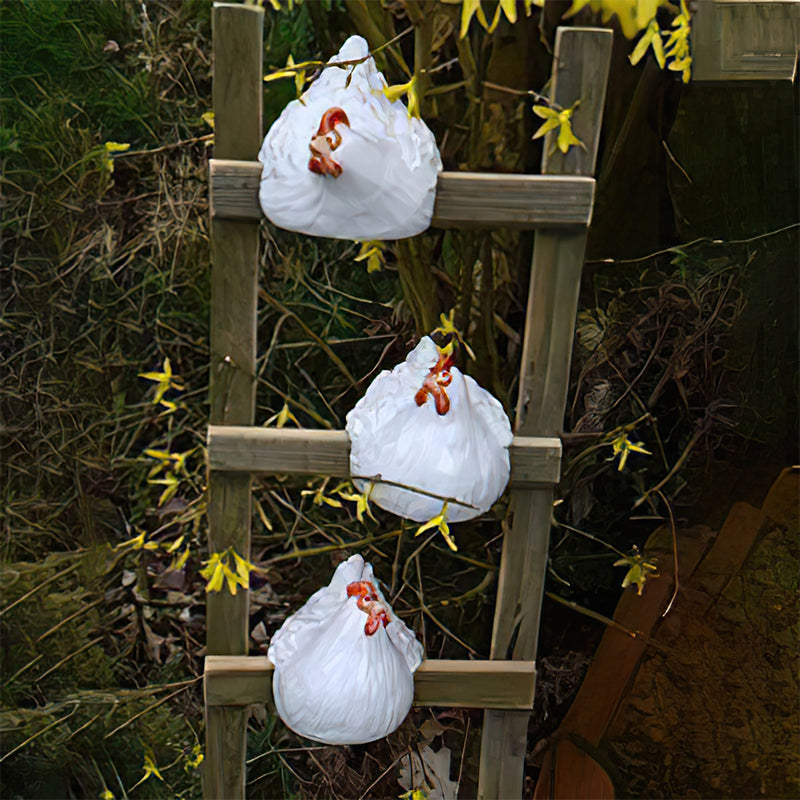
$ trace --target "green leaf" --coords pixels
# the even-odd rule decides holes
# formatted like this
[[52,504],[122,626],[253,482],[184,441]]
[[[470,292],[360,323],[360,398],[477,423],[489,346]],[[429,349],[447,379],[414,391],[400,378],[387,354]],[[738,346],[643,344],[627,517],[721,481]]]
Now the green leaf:
[[360,242],[360,250],[354,261],[356,262],[367,261],[367,274],[382,270],[386,263],[383,253],[385,246],[383,242],[375,240]]
[[492,21],[487,30],[490,34],[494,32],[501,18],[501,11],[507,17],[510,23],[515,23],[517,18],[516,5],[516,0],[499,0],[495,9],[495,13]]
[[157,383],[154,399],[152,401],[154,405],[160,404],[173,410],[177,407],[175,403],[163,399],[166,392],[171,389],[179,390],[183,390],[183,386],[173,375],[169,358],[165,358],[163,363],[162,372],[153,372],[139,373],[138,376]]
[[261,504],[258,499],[254,497],[254,501],[256,509],[264,527],[269,531],[272,531],[273,529],[272,525],[265,512]]
[[128,791],[131,791],[145,781],[154,776],[163,783],[164,779],[155,763],[152,751],[149,751],[144,753],[144,763],[143,765],[144,773],[143,777]]
[[454,324],[455,312],[455,307],[446,315],[440,312],[440,325],[434,329],[433,333],[439,333],[445,336],[452,336],[453,338],[449,344],[450,352],[446,353],[447,348],[439,348],[440,355],[450,355],[452,352],[452,342],[456,341],[464,347],[467,354],[473,361],[476,358],[474,352]]
[[573,1],[569,9],[564,13],[563,18],[566,19],[575,15],[578,13],[590,3],[590,0],[573,0]]
[[162,485],[166,487],[159,498],[157,505],[159,508],[166,504],[176,493],[180,485],[180,481],[174,473],[168,473],[164,478],[158,479],[150,479],[146,482],[150,484]]
[[366,492],[362,493],[358,493],[342,491],[337,492],[342,499],[347,501],[356,503],[356,516],[358,521],[363,524],[365,514],[369,516],[372,520],[377,522],[371,511],[369,500],[374,485],[370,483]]
[[253,564],[238,554],[234,548],[231,551],[233,555],[237,574],[247,586],[245,587],[249,587],[249,580],[250,572],[254,570],[255,568]]
[[558,128],[558,132],[556,145],[561,152],[566,154],[571,146],[575,145],[585,147],[582,141],[575,136],[571,126],[571,118],[580,101],[580,99],[569,108],[558,111],[541,105],[533,107],[533,111],[545,121],[533,135],[533,139],[539,138]]
[[654,33],[651,44],[657,63],[662,70],[665,66],[665,59],[663,46],[660,31]]

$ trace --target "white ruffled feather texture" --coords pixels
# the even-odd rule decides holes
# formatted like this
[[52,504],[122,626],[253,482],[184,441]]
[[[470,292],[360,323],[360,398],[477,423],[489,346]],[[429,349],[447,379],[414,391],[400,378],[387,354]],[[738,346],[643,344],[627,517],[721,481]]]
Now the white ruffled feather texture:
[[[290,102],[268,132],[258,156],[263,165],[259,197],[264,214],[278,227],[311,235],[356,240],[396,239],[416,235],[429,226],[433,211],[437,177],[442,167],[434,136],[422,120],[410,117],[402,101],[388,101],[382,90],[387,84],[371,57],[354,68],[327,67],[299,100]],[[324,111],[337,106],[346,112],[350,126],[336,125],[343,140],[332,156],[343,169],[338,178],[313,173],[308,169],[310,140],[316,134]],[[351,61],[368,56],[368,44],[361,36],[350,36],[332,61]]]
[[[267,656],[275,667],[273,678],[273,694],[278,714],[287,726],[302,736],[328,744],[360,744],[387,736],[400,725],[411,707],[414,691],[413,674],[423,659],[423,649],[411,630],[393,613],[374,579],[372,567],[358,554],[338,566],[329,585],[314,593],[302,608],[286,620],[271,640]],[[347,597],[347,585],[356,581],[371,581],[376,588],[381,604],[386,608],[390,621],[369,637],[363,630],[368,617],[357,605],[357,597]]]
[[[445,415],[438,415],[431,397],[422,407],[416,404],[415,395],[439,357],[438,349],[430,337],[424,337],[406,359],[392,370],[381,372],[369,387],[365,395],[348,414],[346,428],[351,441],[350,467],[352,475],[374,477],[420,489],[442,497],[459,500],[466,505],[449,503],[446,516],[449,523],[467,520],[486,512],[504,491],[510,472],[508,449],[513,437],[508,419],[498,400],[455,367],[449,369],[453,380],[446,389],[451,408]],[[380,507],[409,519],[424,523],[442,512],[442,500],[385,483],[375,483],[369,497]],[[355,480],[361,492],[368,489],[368,480]]]

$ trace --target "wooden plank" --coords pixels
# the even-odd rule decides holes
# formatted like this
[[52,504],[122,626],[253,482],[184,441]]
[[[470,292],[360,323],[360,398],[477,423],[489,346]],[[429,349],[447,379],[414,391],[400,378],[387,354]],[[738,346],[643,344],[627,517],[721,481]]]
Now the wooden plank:
[[594,195],[594,179],[543,175],[510,175],[446,172],[439,176],[432,226],[441,228],[456,227],[505,227],[526,228],[576,226],[586,227],[590,224]]
[[[484,713],[481,740],[478,793],[477,797],[486,800],[515,800],[521,797],[525,762],[527,754],[527,735],[530,713],[526,711],[509,711],[493,709],[487,709]],[[494,787],[502,787],[502,793],[495,793]]]
[[534,662],[442,660],[424,661],[415,674],[415,704],[423,706],[512,709],[532,709],[536,672]]
[[207,707],[240,706],[269,702],[271,698],[271,686],[274,667],[266,656],[206,656],[204,672],[204,698]]
[[246,220],[259,223],[263,216],[258,197],[262,170],[262,164],[258,161],[223,160],[213,157],[209,162],[209,190],[210,214],[212,219]]
[[590,755],[567,738],[557,739],[552,749],[546,752],[533,796],[533,800],[575,800],[575,798],[591,798],[591,800],[614,800],[615,795],[613,785],[607,773]]
[[[439,177],[432,226],[441,228],[458,227],[499,227],[531,228],[542,227],[589,226],[593,204],[595,183],[591,177],[531,175],[505,175],[477,173],[443,172]],[[262,217],[258,196],[262,165],[256,161],[215,160],[210,161],[210,206],[213,219],[259,221]]]
[[[300,474],[348,477],[350,441],[346,431],[228,426],[211,425],[208,429],[207,442],[208,465],[211,470],[268,474]],[[523,437],[517,436],[509,447],[511,464],[511,485],[518,487],[557,483],[560,475],[561,443],[559,439],[551,437]]]
[[[212,248],[209,393],[210,421],[216,424],[252,424],[255,399],[256,316],[259,226],[251,222],[211,219]],[[254,159],[262,139],[262,83],[263,9],[252,6],[217,3],[212,12],[214,72],[215,154],[223,159]],[[206,708],[206,766],[202,789],[205,797],[238,800],[245,796],[246,710]],[[243,556],[250,553],[251,495],[248,475],[219,472],[209,476],[208,490],[209,551],[220,552],[232,547]],[[208,653],[247,653],[248,590],[233,596],[224,591],[207,595],[207,649]]]
[[327,475],[335,477],[345,477],[349,475],[349,461],[350,441],[346,431],[295,429],[233,426],[228,427],[210,425],[208,429],[207,440],[207,451],[208,465],[211,470],[227,470],[266,474],[294,474]]
[[702,590],[708,597],[706,611],[710,608],[731,580],[738,574],[748,555],[759,538],[768,522],[767,516],[762,509],[758,509],[745,502],[736,502],[731,508],[711,548],[692,577],[692,585]]
[[547,563],[550,527],[554,495],[552,487],[512,492],[511,527],[504,540],[499,573],[496,607],[502,609],[502,613],[495,613],[490,652],[490,658],[514,658],[533,660],[536,656],[541,603],[544,590],[545,572],[541,565]]
[[800,467],[786,467],[780,474],[770,489],[762,507],[765,514],[771,519],[783,524],[792,524],[798,520],[798,508],[800,508]]
[[696,0],[692,18],[692,82],[701,81],[764,80],[794,79],[797,47],[800,42],[800,7],[795,0],[771,0],[767,2],[753,2],[749,0]]
[[212,91],[215,121],[214,156],[223,159],[255,160],[262,144],[263,44],[263,9],[253,5],[243,9],[239,3],[215,2],[212,14],[212,33],[214,46],[213,79]]
[[[587,232],[539,230],[535,238],[520,375],[520,391],[516,423],[516,433],[527,436],[558,436],[562,430],[568,385],[570,359]],[[503,544],[494,621],[491,656],[503,659],[514,641],[513,659],[535,660],[547,561],[553,490],[544,488],[512,493],[513,522]],[[552,133],[545,137],[542,172],[589,176],[594,172],[614,34],[610,30],[591,28],[558,28],[551,81],[551,101],[565,109],[580,101],[572,119],[574,131],[586,148],[573,147],[565,156],[556,149]],[[502,712],[484,714],[478,793],[480,799],[520,797],[525,761],[525,748],[519,745],[527,724],[518,715]]]
[[[212,224],[211,320],[210,325],[211,364],[209,397],[211,424],[252,424],[255,400],[256,310],[258,257],[258,225],[216,219]],[[231,4],[216,4],[213,11],[215,75],[214,96],[216,150],[224,155],[236,156],[257,152],[260,141],[261,99],[262,88],[260,84],[263,10]],[[241,554],[249,554],[250,506],[249,481],[242,476],[220,474],[213,476],[209,486],[209,536],[211,552],[219,552],[232,545]],[[235,596],[220,592],[209,596],[207,635],[209,653],[247,652],[247,592]]]
[[550,175],[594,176],[609,73],[613,35],[609,29],[582,27],[562,28],[557,30],[550,97],[553,102],[564,109],[580,102],[571,119],[573,132],[584,143],[585,147],[571,147],[565,155],[556,146],[557,132],[548,133],[545,138],[541,172]]
[[[527,435],[560,435],[563,424],[578,296],[586,241],[586,231],[577,231],[571,235],[541,230],[535,240],[522,355],[517,422],[518,431]],[[564,155],[556,148],[554,133],[545,136],[542,172],[587,176],[594,174],[614,34],[607,30],[592,28],[558,28],[551,94],[552,101],[562,107],[570,107],[581,101],[572,118],[574,132],[585,144],[585,148],[573,147]]]
[[[415,705],[433,707],[524,709],[528,710],[532,707],[536,672],[533,662],[506,661],[425,660],[415,674]],[[273,666],[265,656],[206,656],[204,686],[206,705],[210,707],[243,706],[270,701]]]
[[573,336],[586,242],[586,233],[560,234],[549,231],[541,231],[536,234],[526,316],[526,329],[523,341],[520,382],[516,417],[517,431],[524,435],[557,436],[562,431],[568,388]]
[[[640,597],[633,587],[622,593],[613,619],[625,628],[639,634],[635,639],[619,628],[607,628],[577,695],[559,728],[560,732],[577,736],[594,747],[598,746],[625,695],[627,688],[634,679],[654,626],[658,623],[673,593],[674,573],[671,550],[671,535],[666,527],[651,534],[651,541],[661,540],[665,545],[658,558],[659,577],[647,580]],[[708,542],[708,529],[702,525],[694,528],[681,530],[678,535],[680,576],[684,577],[694,572],[704,553]]]
[[[229,798],[245,798],[245,769],[247,720],[249,715],[247,709],[238,708],[212,707],[205,708],[206,730],[206,748],[203,778],[203,794],[206,800],[229,800]],[[231,761],[226,759],[238,759],[241,755],[241,767],[238,761]]]
[[510,487],[518,489],[523,488],[535,488],[556,483],[560,480],[561,457],[562,450],[560,438],[552,437],[542,437],[522,436],[516,435],[513,440],[509,450],[511,466]]

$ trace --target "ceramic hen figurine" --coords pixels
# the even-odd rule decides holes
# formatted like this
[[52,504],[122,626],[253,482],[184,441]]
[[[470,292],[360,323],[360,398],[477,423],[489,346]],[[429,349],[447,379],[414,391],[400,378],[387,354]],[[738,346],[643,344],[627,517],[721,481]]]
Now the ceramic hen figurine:
[[302,608],[287,619],[271,640],[267,656],[274,665],[273,694],[278,714],[288,727],[304,737],[328,744],[360,744],[387,736],[400,725],[410,709],[414,693],[413,673],[422,662],[423,649],[412,631],[394,613],[380,590],[371,566],[358,554],[338,566],[329,585],[314,593]]
[[433,211],[436,183],[442,164],[433,134],[421,120],[410,116],[401,100],[390,101],[382,91],[388,85],[369,54],[368,44],[361,36],[351,36],[301,98],[289,103],[266,136],[258,158],[263,165],[259,197],[264,214],[277,226],[311,235],[356,240],[398,239],[418,234],[429,226]]
[[[383,371],[372,383],[364,396],[348,414],[346,428],[351,441],[350,469],[358,488],[380,507],[412,520],[425,522],[444,513],[448,522],[467,520],[486,512],[504,491],[510,472],[508,448],[513,438],[509,421],[499,401],[453,365],[449,353],[441,351],[430,337],[424,337],[403,362],[390,371]],[[448,505],[443,512],[444,497]]]

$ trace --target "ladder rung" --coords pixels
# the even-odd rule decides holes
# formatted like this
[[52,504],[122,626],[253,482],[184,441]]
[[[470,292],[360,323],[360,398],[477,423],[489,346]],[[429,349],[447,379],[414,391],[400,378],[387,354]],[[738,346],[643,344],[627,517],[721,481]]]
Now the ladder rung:
[[[595,183],[593,178],[577,176],[444,172],[439,175],[432,227],[504,227],[531,228],[575,226],[588,226],[591,220]],[[260,162],[211,159],[209,167],[211,216],[222,219],[259,221],[262,216],[258,195],[262,167]]]
[[570,176],[492,174],[488,173],[444,172],[439,175],[432,226],[442,228],[477,227],[549,228],[571,226],[588,227],[591,221],[595,184],[594,178]]
[[[507,710],[530,710],[533,702],[536,673],[534,661],[516,661],[424,660],[415,674],[415,705],[423,706],[502,709]],[[206,706],[243,706],[268,702],[271,698],[271,685],[273,666],[265,656],[207,656],[205,660],[204,682]]]
[[[209,466],[212,470],[269,474],[300,474],[348,477],[350,441],[346,431],[331,430],[268,428],[253,426],[231,426],[209,425],[207,438]],[[510,485],[517,488],[557,483],[560,475],[561,443],[557,438],[515,436],[510,447],[511,474]]]

